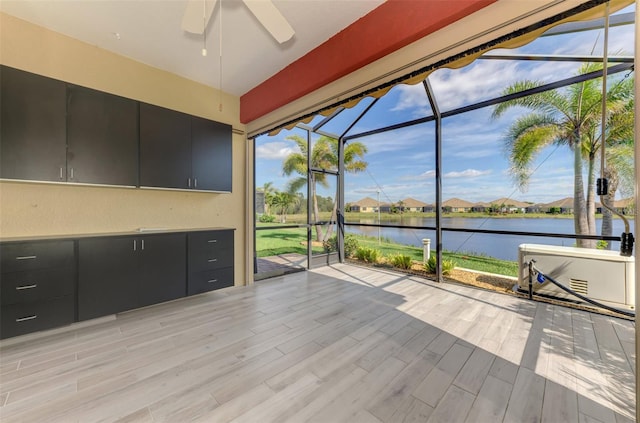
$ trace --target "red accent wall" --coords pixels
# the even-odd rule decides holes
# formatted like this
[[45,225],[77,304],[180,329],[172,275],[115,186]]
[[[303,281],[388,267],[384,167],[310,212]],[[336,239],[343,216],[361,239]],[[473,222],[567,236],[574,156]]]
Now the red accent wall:
[[381,5],[281,71],[240,97],[240,118],[242,123],[247,123],[338,79],[442,28],[495,2],[497,0],[388,0]]

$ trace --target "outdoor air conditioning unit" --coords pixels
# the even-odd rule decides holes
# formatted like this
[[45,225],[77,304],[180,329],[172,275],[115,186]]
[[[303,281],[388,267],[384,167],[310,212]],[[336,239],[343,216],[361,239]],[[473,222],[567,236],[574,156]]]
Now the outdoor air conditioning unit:
[[[618,251],[599,250],[593,249],[531,244],[520,244],[519,249],[519,259],[520,269],[518,280],[520,289],[528,292],[529,276],[529,262],[535,259],[535,267],[541,272],[551,277],[559,283],[584,296],[608,306],[625,309],[635,309],[635,262],[634,257],[621,256]],[[534,279],[533,284],[533,293],[580,301],[575,297],[562,290],[548,280],[541,284]]]

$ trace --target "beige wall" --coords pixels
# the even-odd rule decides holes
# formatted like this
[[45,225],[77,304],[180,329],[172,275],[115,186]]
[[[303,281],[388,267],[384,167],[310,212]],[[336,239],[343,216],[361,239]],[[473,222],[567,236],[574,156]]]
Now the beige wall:
[[[245,257],[246,232],[245,205],[247,182],[245,174],[246,164],[246,136],[233,134],[233,194],[224,194],[98,187],[0,181],[0,237],[127,231],[142,227],[192,228],[205,227],[235,227],[235,285],[243,285],[247,279]],[[42,75],[230,124],[236,129],[245,130],[239,121],[239,99],[194,82],[128,59],[4,14],[0,14],[0,63]],[[217,108],[222,101],[222,112]]]

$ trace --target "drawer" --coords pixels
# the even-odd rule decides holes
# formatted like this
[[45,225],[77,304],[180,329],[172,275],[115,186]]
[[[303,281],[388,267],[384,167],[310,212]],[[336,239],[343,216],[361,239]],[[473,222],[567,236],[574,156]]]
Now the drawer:
[[41,269],[7,273],[0,274],[0,304],[4,305],[45,300],[74,294],[75,290],[75,272],[73,267],[66,268]]
[[14,243],[6,243],[0,245],[0,269],[3,273],[10,272],[59,267],[69,267],[74,265],[74,241],[55,241],[51,242],[36,242]]
[[208,232],[201,232],[189,234],[188,249],[188,259],[189,273],[197,273],[205,270],[209,270],[233,266],[234,248],[233,231],[212,231]]
[[234,285],[234,267],[228,267],[220,269],[204,271],[196,273],[191,273],[189,277],[187,289],[188,290],[187,294],[191,295],[232,286]]
[[61,326],[68,324],[73,323],[75,318],[75,296],[67,296],[52,300],[10,305],[1,307],[0,338],[7,338],[20,335]]

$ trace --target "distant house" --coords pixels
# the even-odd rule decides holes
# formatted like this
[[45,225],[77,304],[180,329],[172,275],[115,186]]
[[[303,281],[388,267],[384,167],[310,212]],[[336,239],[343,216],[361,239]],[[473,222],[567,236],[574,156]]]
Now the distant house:
[[471,211],[474,205],[473,203],[457,198],[453,198],[447,200],[442,203],[442,208],[443,212],[467,212]]
[[429,205],[421,201],[409,197],[400,201],[402,201],[402,211],[407,212],[423,212],[425,207],[428,207]]
[[358,202],[351,203],[351,211],[354,212],[370,213],[378,211],[378,205],[379,205],[378,201],[369,197],[364,198],[357,201]]
[[537,203],[535,204],[531,204],[525,207],[525,213],[543,213],[542,208],[544,205],[545,204]]
[[424,206],[422,211],[425,213],[431,213],[435,212],[436,208],[434,204],[428,204]]
[[615,201],[613,207],[620,213],[624,215],[631,214],[635,211],[635,198],[631,197],[632,198],[623,199]]
[[500,198],[490,202],[490,205],[494,205],[498,207],[498,211],[502,213],[518,213],[516,212],[525,213],[527,208],[531,204],[508,198]]
[[489,210],[491,206],[489,203],[481,202],[477,202],[472,206],[471,211],[476,212],[485,212]]
[[380,206],[380,212],[385,213],[389,213],[392,211],[393,205],[394,204],[388,203],[381,203]]
[[[633,214],[635,207],[635,199],[633,197],[614,201],[613,205],[611,205],[617,212],[623,215]],[[604,207],[600,203],[596,203],[596,213],[602,213]]]
[[573,213],[574,209],[574,201],[572,197],[568,197],[553,202],[540,205],[540,211],[546,213],[555,212],[563,214],[568,214]]

